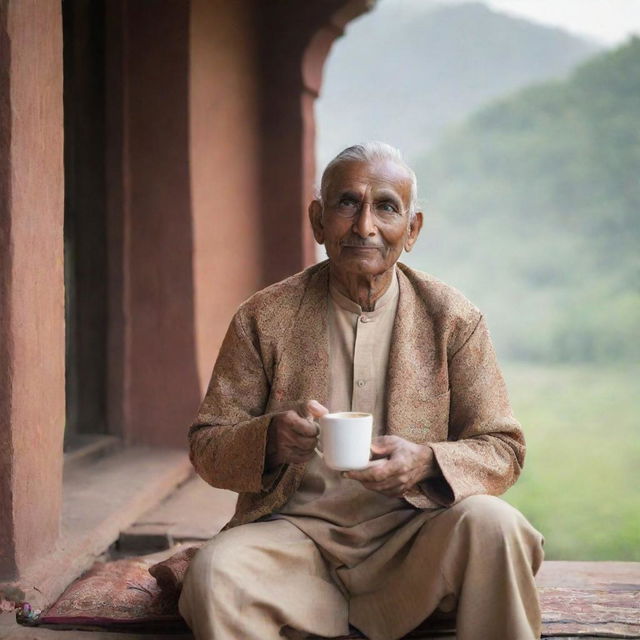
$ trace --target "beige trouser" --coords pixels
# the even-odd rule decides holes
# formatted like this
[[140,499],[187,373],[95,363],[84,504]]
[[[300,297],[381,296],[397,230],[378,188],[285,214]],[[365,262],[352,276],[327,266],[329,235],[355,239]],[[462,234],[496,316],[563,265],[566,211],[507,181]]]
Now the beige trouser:
[[540,636],[540,613],[534,576],[543,559],[542,538],[520,513],[501,500],[488,496],[473,496],[448,509],[416,513],[417,526],[400,548],[387,543],[353,569],[340,568],[333,574],[314,542],[287,520],[278,520],[246,524],[219,534],[198,552],[187,573],[179,603],[180,612],[192,629],[197,640],[272,640],[289,634],[289,629],[330,638],[348,633],[349,621],[373,640],[393,640],[404,635],[441,606],[452,603],[456,606],[457,640],[528,640]]

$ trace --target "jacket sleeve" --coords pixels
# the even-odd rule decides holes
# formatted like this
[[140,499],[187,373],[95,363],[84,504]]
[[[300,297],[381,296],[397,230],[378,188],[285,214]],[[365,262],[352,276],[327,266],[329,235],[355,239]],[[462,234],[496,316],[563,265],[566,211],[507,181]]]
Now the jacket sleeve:
[[267,431],[272,415],[265,413],[270,390],[269,380],[256,344],[244,327],[242,307],[233,319],[222,344],[207,391],[196,418],[189,431],[190,458],[196,471],[205,481],[214,486],[238,492],[257,492],[262,491]]
[[441,474],[420,484],[425,496],[437,504],[447,507],[473,494],[500,495],[518,479],[524,461],[525,449],[524,437],[518,421],[513,417],[504,380],[500,371],[484,318],[480,318],[470,334],[449,359],[450,408],[448,441],[431,443]]

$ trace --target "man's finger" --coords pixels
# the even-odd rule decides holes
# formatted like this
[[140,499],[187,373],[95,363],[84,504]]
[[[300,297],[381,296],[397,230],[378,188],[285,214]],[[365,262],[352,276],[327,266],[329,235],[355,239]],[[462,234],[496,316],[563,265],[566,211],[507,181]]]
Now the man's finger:
[[312,400],[299,403],[297,410],[298,414],[303,418],[307,419],[314,418],[318,418],[325,414],[329,412],[328,409],[315,400]]
[[371,483],[365,482],[362,483],[364,487],[370,490],[380,492],[398,492],[404,485],[404,483],[400,482],[397,477],[393,477],[381,482],[375,482]]
[[345,477],[359,481],[363,483],[372,483],[385,481],[389,478],[396,475],[395,464],[384,458],[384,462],[379,462],[371,465],[363,470],[353,471],[348,471],[344,473]]
[[371,449],[374,454],[383,455],[391,454],[397,447],[398,443],[395,436],[379,436],[374,438],[371,443]]
[[305,463],[312,459],[314,455],[314,452],[304,454],[299,454],[291,453],[288,457],[288,461],[294,464]]
[[318,434],[318,426],[314,423],[308,420],[304,420],[303,418],[299,418],[299,419],[291,423],[291,431],[301,438],[306,438],[315,440]]
[[314,446],[309,447],[290,445],[288,448],[289,451],[297,455],[301,455],[303,456],[311,454],[316,450]]

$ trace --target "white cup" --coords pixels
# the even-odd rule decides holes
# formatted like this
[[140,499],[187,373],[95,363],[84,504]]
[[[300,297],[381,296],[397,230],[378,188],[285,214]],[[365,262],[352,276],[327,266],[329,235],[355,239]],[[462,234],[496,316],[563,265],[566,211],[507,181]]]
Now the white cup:
[[367,413],[353,412],[328,413],[319,418],[319,424],[320,450],[316,450],[330,468],[341,471],[363,469],[370,465],[372,429],[372,415]]

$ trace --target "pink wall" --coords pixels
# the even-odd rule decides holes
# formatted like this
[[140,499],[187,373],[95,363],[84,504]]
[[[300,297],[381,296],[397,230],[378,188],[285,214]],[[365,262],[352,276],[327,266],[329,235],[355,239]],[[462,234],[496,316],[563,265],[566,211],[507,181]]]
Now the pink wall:
[[194,299],[197,367],[201,394],[206,389],[217,352],[232,315],[239,304],[262,285],[262,240],[258,184],[260,164],[259,123],[259,65],[252,21],[255,3],[251,0],[241,0],[231,3],[224,0],[193,0],[191,13],[190,74],[190,156],[194,251]]
[[110,39],[122,45],[121,121],[111,125],[121,137],[120,164],[112,172],[112,182],[122,190],[121,215],[111,209],[112,221],[112,298],[121,311],[114,313],[110,381],[110,398],[121,399],[122,412],[113,420],[128,442],[185,447],[188,427],[204,393],[220,342],[237,305],[261,286],[261,240],[258,191],[259,149],[259,103],[252,3],[248,0],[233,2],[194,0],[190,2],[124,3],[119,14],[112,9]]
[[125,326],[123,365],[123,434],[126,442],[185,447],[185,427],[200,396],[195,361],[194,310],[192,257],[193,243],[189,149],[189,2],[127,2],[122,25],[124,48],[123,73],[123,145],[122,168],[125,187],[122,222],[124,283],[121,301]]
[[0,515],[0,578],[10,579],[22,571],[35,558],[49,550],[58,533],[61,496],[62,444],[65,419],[64,358],[63,199],[63,137],[61,8],[59,0],[22,0],[0,5],[0,234]]

